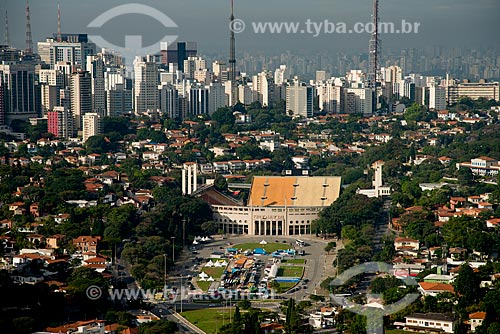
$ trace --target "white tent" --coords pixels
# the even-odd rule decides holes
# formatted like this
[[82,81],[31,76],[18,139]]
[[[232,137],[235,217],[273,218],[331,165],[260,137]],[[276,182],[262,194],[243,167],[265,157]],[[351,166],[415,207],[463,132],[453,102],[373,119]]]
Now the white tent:
[[214,265],[216,267],[221,267],[222,265],[222,263],[218,261],[216,261]]
[[258,244],[265,245],[268,243],[264,240],[263,240]]
[[213,267],[214,265],[214,264],[211,260],[209,261],[205,264],[205,267]]
[[193,241],[193,245],[198,245],[199,244],[196,239]]
[[221,266],[227,266],[228,265],[228,261],[227,263],[225,260],[219,263],[221,263]]
[[194,239],[194,240],[198,241],[202,239],[200,236],[196,236]]
[[200,281],[206,281],[208,280],[204,277],[203,277],[198,280]]
[[211,276],[206,280],[212,282],[214,281],[214,278]]
[[204,272],[201,272],[198,276],[201,278],[207,278],[208,276],[209,275]]
[[210,241],[210,238],[208,237],[204,237],[200,240],[204,242]]

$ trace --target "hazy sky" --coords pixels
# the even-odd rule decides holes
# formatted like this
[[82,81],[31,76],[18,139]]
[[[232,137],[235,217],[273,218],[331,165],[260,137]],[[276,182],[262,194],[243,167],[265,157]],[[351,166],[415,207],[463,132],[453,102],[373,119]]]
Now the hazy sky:
[[[124,45],[124,35],[142,35],[145,46],[159,41],[164,35],[178,35],[180,40],[196,41],[201,52],[227,51],[228,45],[228,32],[229,0],[134,0],[129,2],[121,0],[61,0],[63,33],[85,33],[100,35],[115,45]],[[382,35],[383,48],[398,48],[421,47],[429,45],[441,45],[445,47],[500,47],[500,0],[380,0],[380,16],[382,21],[399,23],[402,19],[412,22],[421,22],[419,34],[401,35]],[[251,21],[283,21],[304,22],[308,19],[319,22],[326,20],[333,22],[345,22],[352,25],[356,22],[371,22],[372,0],[236,0],[236,17],[244,20],[248,24],[245,32],[237,35],[237,51],[259,52],[268,50],[307,49],[318,51],[365,50],[368,44],[369,34],[323,34],[316,38],[306,34],[256,35],[251,30]],[[178,28],[165,29],[161,23],[144,15],[136,14],[122,15],[111,20],[100,29],[86,27],[89,23],[102,13],[116,6],[133,2],[153,7],[164,13],[177,24]],[[34,44],[57,31],[57,0],[30,0],[33,37]],[[16,47],[25,47],[25,2],[21,0],[0,0],[1,19],[0,36],[2,43],[4,32],[4,12],[8,9],[11,40]]]

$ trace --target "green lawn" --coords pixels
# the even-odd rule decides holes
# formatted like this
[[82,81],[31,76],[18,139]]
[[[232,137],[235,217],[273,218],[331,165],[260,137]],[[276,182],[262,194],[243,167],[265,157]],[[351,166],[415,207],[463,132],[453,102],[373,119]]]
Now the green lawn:
[[200,289],[206,292],[209,288],[212,282],[204,281],[199,281],[199,279],[196,283]]
[[222,308],[212,308],[208,309],[204,309],[187,311],[180,314],[190,322],[204,331],[208,334],[215,334],[220,327],[224,324],[229,323],[230,317],[230,311],[231,313],[231,318],[234,313],[234,310],[229,308],[226,309]]
[[289,249],[290,245],[287,243],[269,243],[265,245],[262,245],[258,243],[246,243],[242,244],[238,244],[230,247],[240,249],[243,251],[248,250],[248,249],[253,250],[257,248],[263,248],[267,253],[271,253],[275,251],[280,250]]
[[205,272],[207,275],[211,276],[216,280],[220,280],[220,278],[222,275],[225,269],[226,268],[218,267],[203,267],[200,272]]
[[305,259],[286,259],[281,261],[282,263],[293,264],[305,264]]
[[298,266],[283,266],[278,269],[277,276],[280,277],[302,277],[304,267]]

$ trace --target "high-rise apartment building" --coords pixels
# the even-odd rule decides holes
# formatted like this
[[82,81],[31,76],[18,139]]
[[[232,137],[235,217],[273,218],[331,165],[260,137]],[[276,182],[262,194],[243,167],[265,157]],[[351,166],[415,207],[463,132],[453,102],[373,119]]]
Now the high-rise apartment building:
[[164,42],[160,43],[161,49],[161,63],[166,65],[173,64],[177,65],[178,70],[184,71],[184,61],[188,59],[188,57],[195,57],[197,54],[197,44],[194,42],[175,42],[170,45]]
[[99,135],[101,132],[101,116],[97,113],[88,113],[83,116],[83,140],[84,142],[89,138],[93,136]]
[[86,58],[90,55],[96,54],[96,45],[88,41],[88,36],[85,34],[63,34],[61,41],[57,41],[57,35],[51,38],[47,38],[45,42],[38,42],[38,52],[42,61],[48,64],[53,65],[59,62],[65,62],[70,63],[74,68],[72,69],[79,69],[86,70]]
[[348,108],[345,113],[351,113],[353,110],[355,114],[360,114],[366,116],[373,114],[373,100],[372,89],[368,88],[348,88],[345,90],[346,94],[352,94],[347,96],[346,95],[345,108]]
[[60,107],[54,107],[53,110],[47,111],[48,123],[48,132],[61,139],[68,139],[74,135],[74,120],[73,116],[71,112],[68,108]]
[[28,120],[29,118],[38,117],[40,112],[40,94],[38,80],[36,73],[36,67],[33,63],[21,61],[22,62],[4,62],[0,63],[0,79],[4,95],[4,109],[5,121],[8,125],[14,119]]
[[219,82],[213,82],[208,86],[209,92],[209,109],[208,111],[210,115],[211,115],[220,108],[228,106],[226,102],[227,100],[224,86]]
[[446,109],[446,89],[443,87],[436,85],[432,85],[429,89],[429,109],[433,109],[437,111]]
[[262,106],[269,106],[273,103],[274,93],[274,80],[273,75],[269,72],[265,71],[257,74],[252,77],[252,89],[254,92],[255,100],[260,102]]
[[314,91],[313,87],[305,85],[303,82],[302,84],[296,76],[293,83],[294,84],[286,88],[286,112],[291,113],[294,118],[299,117],[308,118],[313,116],[313,105]]
[[194,79],[195,77],[195,72],[201,70],[205,70],[206,68],[206,62],[203,58],[199,57],[188,57],[188,59],[184,60],[184,63],[183,70],[185,74],[185,78],[188,79]]
[[82,129],[82,117],[86,114],[92,112],[91,78],[90,73],[85,71],[77,71],[79,72],[74,72],[71,76],[70,94],[71,98],[71,111],[75,120],[75,128],[77,131]]
[[134,64],[134,70],[135,80],[134,84],[135,112],[139,114],[149,111],[156,111],[158,108],[158,68],[156,63],[152,61],[149,57],[144,58],[140,57],[136,57]]
[[90,73],[91,79],[92,103],[92,111],[104,116],[106,113],[106,104],[105,81],[104,76],[105,70],[105,66],[104,61],[102,55],[93,55],[87,57],[87,63],[86,67],[88,72]]
[[343,88],[339,86],[336,86],[334,82],[329,80],[329,81],[321,83],[316,86],[316,92],[319,99],[319,108],[324,111],[330,113],[340,113],[343,108]]
[[179,104],[179,93],[173,85],[169,84],[165,84],[160,87],[160,109],[163,114],[168,116],[168,117],[173,119],[177,118],[181,118]]
[[188,92],[189,92],[188,101],[189,99],[188,113],[191,115],[195,115],[208,114],[209,110],[209,89],[203,85],[192,85]]

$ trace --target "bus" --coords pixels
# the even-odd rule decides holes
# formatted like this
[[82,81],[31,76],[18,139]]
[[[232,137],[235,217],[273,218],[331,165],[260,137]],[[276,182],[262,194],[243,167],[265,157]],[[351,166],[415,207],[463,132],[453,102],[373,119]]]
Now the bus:
[[300,247],[304,247],[305,246],[305,242],[299,239],[296,239],[296,245]]

